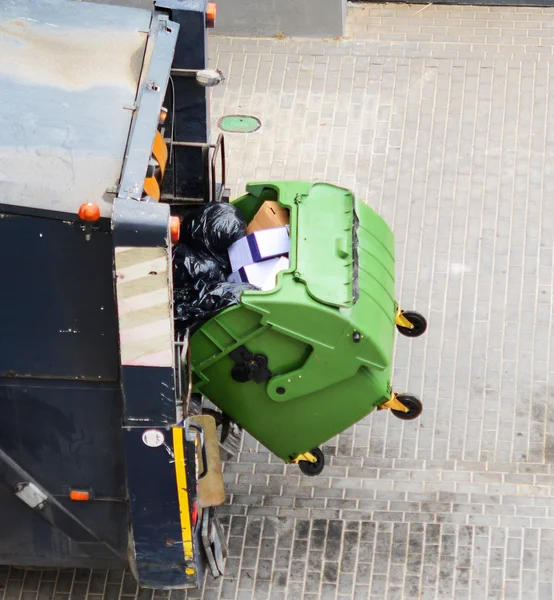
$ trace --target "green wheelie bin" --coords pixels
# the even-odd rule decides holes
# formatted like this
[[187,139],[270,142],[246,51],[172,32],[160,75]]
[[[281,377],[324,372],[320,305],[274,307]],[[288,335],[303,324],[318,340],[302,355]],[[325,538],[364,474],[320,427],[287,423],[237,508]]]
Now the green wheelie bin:
[[375,409],[390,408],[398,418],[411,419],[420,415],[423,405],[412,395],[393,393],[390,383],[395,326],[404,335],[415,337],[425,332],[426,320],[417,313],[400,311],[394,297],[394,237],[389,227],[370,207],[346,189],[325,183],[271,182],[247,185],[247,194],[233,201],[249,222],[265,200],[275,200],[290,211],[290,239],[289,269],[278,274],[276,287],[268,291],[244,291],[239,305],[227,309],[202,325],[191,337],[191,361],[195,390],[206,397],[271,451],[286,462],[298,463],[304,474],[316,475],[324,468],[323,456],[318,446],[354,424]]

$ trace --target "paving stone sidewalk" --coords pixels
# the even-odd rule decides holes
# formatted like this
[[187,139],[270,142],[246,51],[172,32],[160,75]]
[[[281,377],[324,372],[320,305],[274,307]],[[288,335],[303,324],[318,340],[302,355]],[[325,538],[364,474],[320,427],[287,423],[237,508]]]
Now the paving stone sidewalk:
[[[241,453],[224,467],[229,500],[224,510],[231,551],[224,580],[208,580],[205,590],[187,595],[208,600],[293,600],[500,599],[552,600],[554,577],[554,348],[551,344],[554,222],[554,56],[554,10],[501,7],[368,5],[349,9],[348,36],[344,40],[211,39],[213,62],[227,74],[227,83],[214,91],[212,108],[215,123],[224,114],[253,114],[263,121],[259,133],[227,135],[229,183],[237,195],[248,181],[286,178],[326,180],[350,187],[381,213],[396,232],[398,301],[429,315],[429,333],[422,339],[397,341],[394,381],[396,390],[419,394],[425,406],[421,419],[405,423],[384,412],[373,414],[323,447],[328,465],[319,478],[305,478],[296,467],[286,467],[246,435]],[[84,598],[132,598],[136,593],[131,579],[121,573],[62,572],[44,579],[19,570],[0,571],[0,588],[8,581],[2,600],[46,598]]]

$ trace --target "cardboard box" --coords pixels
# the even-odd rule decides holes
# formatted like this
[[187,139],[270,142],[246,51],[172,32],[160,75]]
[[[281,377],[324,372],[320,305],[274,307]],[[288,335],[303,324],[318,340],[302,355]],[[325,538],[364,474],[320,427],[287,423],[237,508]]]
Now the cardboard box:
[[289,223],[289,210],[283,207],[276,201],[265,201],[260,208],[252,220],[248,225],[246,230],[247,234],[262,230],[288,225]]
[[239,270],[234,272],[229,276],[228,281],[235,283],[247,282],[259,288],[264,291],[270,290],[274,288],[276,284],[276,279],[279,272],[289,268],[289,259],[286,257],[280,257],[244,266]]
[[264,260],[289,254],[290,246],[289,228],[286,226],[276,228],[266,229],[254,232],[238,240],[229,247],[228,252],[231,265],[231,270],[234,272],[247,265],[260,262]]

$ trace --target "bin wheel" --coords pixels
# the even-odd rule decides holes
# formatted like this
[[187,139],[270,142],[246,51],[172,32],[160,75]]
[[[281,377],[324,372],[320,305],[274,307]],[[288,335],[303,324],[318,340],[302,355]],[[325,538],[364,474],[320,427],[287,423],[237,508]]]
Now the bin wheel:
[[416,397],[412,395],[406,394],[398,394],[396,397],[397,400],[402,403],[405,407],[409,409],[408,412],[405,412],[397,410],[390,411],[398,418],[404,420],[412,420],[420,416],[422,412],[423,408],[421,401]]
[[413,325],[412,329],[404,327],[397,325],[397,329],[400,334],[409,337],[419,337],[426,331],[427,327],[427,322],[424,316],[417,312],[413,311],[403,312],[402,315],[404,317]]
[[315,448],[310,451],[317,459],[315,463],[307,461],[299,461],[298,465],[303,474],[310,476],[316,476],[320,474],[323,470],[325,465],[324,456],[322,452],[319,448]]

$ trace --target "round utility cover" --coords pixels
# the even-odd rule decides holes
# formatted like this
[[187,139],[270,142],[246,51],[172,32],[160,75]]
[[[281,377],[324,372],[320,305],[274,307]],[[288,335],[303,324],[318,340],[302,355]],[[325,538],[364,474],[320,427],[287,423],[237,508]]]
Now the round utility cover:
[[261,121],[256,117],[244,115],[228,115],[219,119],[218,126],[223,131],[231,133],[251,133],[257,131],[261,126]]
[[155,448],[159,447],[163,445],[165,441],[165,437],[162,431],[154,429],[150,429],[143,432],[142,439],[143,443],[149,447]]

